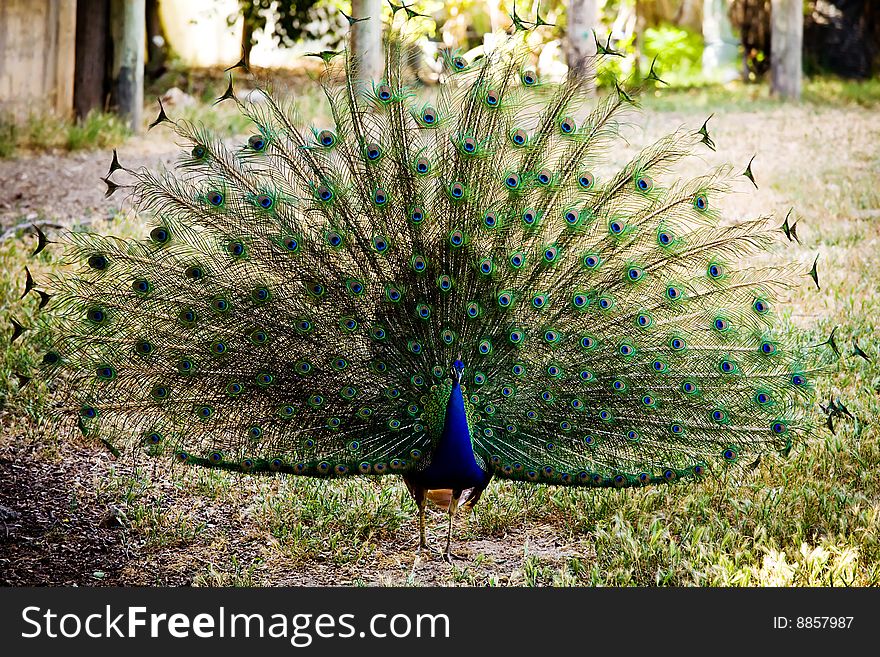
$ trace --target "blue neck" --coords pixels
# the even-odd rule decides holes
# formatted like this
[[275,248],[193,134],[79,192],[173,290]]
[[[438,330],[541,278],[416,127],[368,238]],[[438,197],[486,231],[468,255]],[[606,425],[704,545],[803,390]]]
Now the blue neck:
[[454,380],[450,397],[447,403],[443,430],[434,448],[429,466],[419,476],[427,488],[450,488],[460,490],[473,487],[485,486],[490,476],[480,468],[474,455],[462,391],[459,383]]
[[454,381],[446,409],[443,432],[438,443],[435,455],[448,451],[451,455],[455,455],[460,462],[474,461],[474,457],[462,391],[459,382]]

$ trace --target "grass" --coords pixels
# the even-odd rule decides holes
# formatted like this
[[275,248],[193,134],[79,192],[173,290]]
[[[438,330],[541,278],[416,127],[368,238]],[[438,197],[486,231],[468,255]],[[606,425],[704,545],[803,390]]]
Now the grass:
[[24,151],[62,150],[67,151],[106,148],[119,145],[129,136],[130,132],[124,121],[114,114],[92,111],[82,119],[72,120],[59,117],[51,113],[37,113],[29,115],[24,121],[15,121],[9,116],[0,116],[0,158],[7,158]]
[[[755,105],[732,96],[706,95],[707,108],[719,105],[713,135],[723,152],[706,156],[745,162],[755,149],[760,191],[731,195],[726,211],[733,218],[772,210],[782,214],[792,205],[802,220],[802,245],[790,244],[785,255],[808,263],[820,252],[821,294],[807,281],[788,302],[788,327],[803,339],[819,343],[836,325],[844,358],[820,393],[843,399],[858,421],[839,424],[836,435],[819,428],[786,457],[764,457],[754,469],[732,470],[696,483],[619,491],[596,491],[492,482],[474,513],[458,522],[454,540],[468,558],[451,566],[417,556],[415,508],[399,479],[353,479],[327,482],[289,477],[255,478],[172,465],[163,461],[95,459],[93,484],[101,504],[119,508],[127,522],[134,557],[116,581],[132,584],[181,583],[210,586],[244,586],[285,584],[529,586],[770,586],[880,586],[880,436],[873,420],[880,415],[880,356],[876,339],[880,326],[880,280],[877,276],[880,223],[878,121],[842,82],[832,103],[791,107],[768,99]],[[31,367],[36,357],[28,345],[0,343],[0,451],[26,442],[37,459],[64,462],[70,444],[82,439],[38,430],[46,397],[45,387],[37,383],[27,395],[18,395],[12,371]],[[27,324],[34,320],[35,300],[18,301],[26,263],[37,277],[64,269],[48,250],[37,260],[28,259],[29,245],[10,239],[0,246],[0,326],[6,327],[12,315]],[[638,147],[704,110],[686,91],[650,99],[644,133],[630,150],[612,154],[621,163]],[[135,218],[115,221],[111,230],[123,236],[141,235],[143,228]],[[437,545],[445,534],[445,517],[431,513],[428,532]],[[852,356],[853,338],[874,358],[870,363]],[[695,164],[699,172],[715,161]]]

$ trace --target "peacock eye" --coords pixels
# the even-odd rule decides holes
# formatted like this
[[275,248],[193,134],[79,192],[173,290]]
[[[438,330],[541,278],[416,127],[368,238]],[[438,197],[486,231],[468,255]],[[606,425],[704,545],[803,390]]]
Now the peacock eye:
[[575,131],[576,127],[575,121],[570,117],[564,117],[560,122],[560,129],[563,134],[570,134]]
[[192,157],[196,159],[200,160],[205,158],[207,154],[207,150],[204,146],[200,145],[196,145],[191,152]]
[[390,86],[386,84],[382,84],[376,89],[376,93],[378,97],[381,101],[387,101],[391,100],[392,96],[392,91]]
[[524,85],[529,86],[534,86],[537,82],[537,76],[533,70],[527,70],[523,72],[521,79]]
[[273,198],[269,196],[264,194],[257,197],[257,201],[260,206],[265,209],[271,209],[274,204]]
[[477,145],[475,139],[472,137],[468,137],[462,140],[462,147],[465,152],[470,153],[475,153]]
[[430,162],[427,158],[421,157],[416,162],[416,171],[421,174],[427,174],[430,170]]
[[526,144],[528,140],[528,136],[526,132],[521,129],[516,129],[511,135],[511,139],[513,143],[517,146],[522,146]]
[[578,178],[578,182],[581,187],[585,190],[591,189],[594,183],[594,177],[592,173],[587,172],[582,174]]
[[220,192],[216,191],[208,192],[207,198],[210,204],[216,207],[222,205],[224,201],[224,196]]
[[457,70],[463,70],[467,67],[467,63],[465,59],[460,56],[456,56],[452,62],[453,67]]
[[453,198],[457,199],[461,199],[464,195],[464,187],[461,183],[457,182],[450,185],[450,194]]
[[437,119],[437,114],[435,109],[431,106],[427,106],[422,110],[421,118],[423,123],[430,126],[435,124]]
[[258,152],[264,151],[266,144],[266,139],[261,135],[254,135],[249,138],[248,143],[249,147]]
[[336,136],[331,131],[327,130],[322,130],[318,135],[318,140],[320,144],[324,147],[328,148],[333,146],[336,142]]
[[410,213],[410,218],[413,222],[417,224],[422,222],[424,218],[424,214],[420,208],[413,208]]
[[373,142],[366,145],[365,150],[366,155],[369,161],[375,161],[380,158],[382,154],[382,150],[380,145],[374,142]]
[[512,173],[506,177],[505,182],[506,185],[509,189],[514,190],[518,188],[520,183],[520,178],[518,174]]
[[636,186],[638,190],[642,192],[646,192],[650,191],[653,187],[653,181],[650,177],[646,176],[639,176],[636,181]]
[[486,93],[485,100],[486,104],[491,107],[496,107],[500,101],[500,97],[499,93],[495,90],[490,90]]

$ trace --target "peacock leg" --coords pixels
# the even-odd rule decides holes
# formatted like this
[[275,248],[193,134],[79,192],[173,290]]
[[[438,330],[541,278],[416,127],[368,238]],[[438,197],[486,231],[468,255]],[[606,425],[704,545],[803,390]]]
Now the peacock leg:
[[451,538],[453,523],[459,504],[459,500],[463,492],[454,490],[453,489],[448,510],[449,517],[448,524],[448,528],[446,548],[444,555],[446,561],[451,563],[453,558],[458,558],[451,554]]
[[423,491],[421,498],[418,502],[419,516],[419,534],[420,536],[419,549],[430,549],[426,540],[426,510],[427,498]]

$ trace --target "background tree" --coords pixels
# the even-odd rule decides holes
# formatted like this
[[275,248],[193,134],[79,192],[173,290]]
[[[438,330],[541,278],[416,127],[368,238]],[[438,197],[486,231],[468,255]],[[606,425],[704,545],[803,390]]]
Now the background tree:
[[569,0],[567,13],[566,54],[566,60],[569,67],[573,68],[585,65],[589,57],[596,54],[595,40],[593,32],[597,24],[598,14],[597,0]]
[[803,23],[803,0],[771,0],[771,92],[785,99],[797,100],[801,97],[802,79]]
[[[256,41],[256,34],[266,31],[270,16],[272,20],[272,30],[271,35],[279,46],[288,47],[300,42],[306,37],[314,37],[318,35],[309,29],[311,23],[328,23],[333,29],[323,29],[319,35],[326,38],[327,46],[331,48],[338,46],[344,33],[343,26],[347,24],[335,4],[324,3],[319,0],[239,0],[239,14],[243,19],[241,42],[242,58],[249,64],[251,51]],[[229,21],[231,25],[237,20],[237,16],[230,16]]]
[[367,19],[356,23],[351,27],[352,33],[352,48],[361,61],[358,73],[361,80],[374,80],[381,79],[384,65],[384,57],[382,45],[382,0],[352,0],[352,17],[360,19]]

